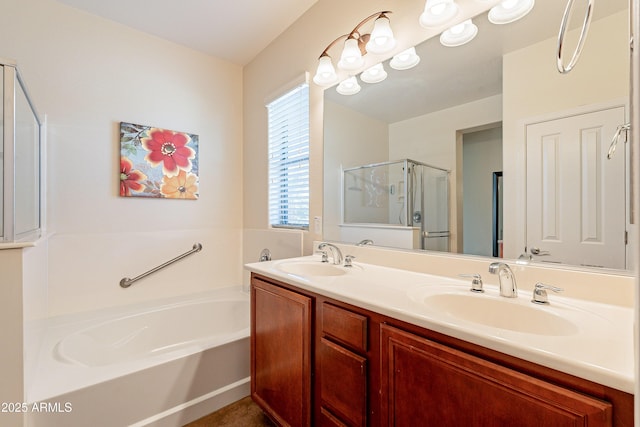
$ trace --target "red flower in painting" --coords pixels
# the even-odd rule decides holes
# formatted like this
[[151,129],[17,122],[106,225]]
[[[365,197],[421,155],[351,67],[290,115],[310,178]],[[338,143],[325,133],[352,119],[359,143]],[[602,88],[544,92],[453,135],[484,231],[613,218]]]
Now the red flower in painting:
[[189,137],[183,133],[178,133],[168,130],[154,128],[149,131],[149,137],[145,138],[141,138],[142,147],[149,152],[145,157],[145,160],[155,167],[162,163],[163,167],[163,174],[170,177],[178,175],[179,170],[190,171],[192,167],[191,160],[195,158],[195,150],[185,145],[189,142]]
[[145,187],[140,182],[147,179],[147,176],[138,170],[132,170],[133,166],[132,162],[126,158],[121,158],[120,173],[120,196],[131,196],[131,190],[136,191],[142,191]]

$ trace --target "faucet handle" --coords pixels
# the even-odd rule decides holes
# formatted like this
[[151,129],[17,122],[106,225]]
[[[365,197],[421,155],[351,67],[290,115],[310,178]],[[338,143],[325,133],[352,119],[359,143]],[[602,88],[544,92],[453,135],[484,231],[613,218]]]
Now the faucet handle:
[[351,255],[345,255],[344,260],[344,267],[352,267],[352,260],[356,258],[355,256]]
[[550,290],[557,293],[562,291],[565,289],[538,282],[534,288],[532,302],[538,304],[549,304],[548,298],[546,290]]
[[263,262],[270,261],[272,260],[272,256],[270,251],[268,248],[264,248],[261,252],[259,258],[259,262]]
[[319,254],[317,253],[321,254],[321,262],[323,263],[327,263],[329,262],[328,257],[327,251],[321,250],[314,253]]
[[473,278],[472,283],[470,290],[472,292],[482,293],[484,292],[482,279],[480,274],[476,273],[474,274],[459,274],[460,277],[468,277]]

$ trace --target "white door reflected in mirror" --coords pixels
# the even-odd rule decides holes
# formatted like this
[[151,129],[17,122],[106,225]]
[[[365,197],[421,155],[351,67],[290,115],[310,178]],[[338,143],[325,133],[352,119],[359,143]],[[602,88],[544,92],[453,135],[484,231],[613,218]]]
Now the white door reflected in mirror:
[[611,159],[607,159],[609,136],[614,134],[617,126],[626,122],[624,105],[598,111],[554,119],[526,126],[527,166],[527,246],[536,261],[622,269],[626,268],[625,220],[625,156],[624,150]]

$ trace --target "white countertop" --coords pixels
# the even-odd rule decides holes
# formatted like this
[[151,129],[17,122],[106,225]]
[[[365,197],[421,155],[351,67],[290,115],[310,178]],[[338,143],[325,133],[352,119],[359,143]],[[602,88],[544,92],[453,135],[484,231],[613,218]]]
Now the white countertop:
[[541,306],[530,303],[530,291],[519,291],[519,297],[512,303],[524,305],[573,322],[578,328],[567,334],[545,334],[527,333],[494,327],[462,319],[437,310],[433,311],[419,301],[426,295],[433,294],[435,289],[446,289],[451,293],[467,293],[474,298],[490,298],[501,301],[497,287],[485,284],[485,294],[474,294],[469,292],[470,280],[461,280],[356,262],[352,268],[337,267],[344,270],[344,274],[336,276],[305,276],[286,272],[279,267],[288,263],[321,262],[318,255],[281,260],[246,264],[247,270],[291,284],[303,289],[460,339],[632,394],[634,389],[633,309],[560,296],[549,291],[550,306]]

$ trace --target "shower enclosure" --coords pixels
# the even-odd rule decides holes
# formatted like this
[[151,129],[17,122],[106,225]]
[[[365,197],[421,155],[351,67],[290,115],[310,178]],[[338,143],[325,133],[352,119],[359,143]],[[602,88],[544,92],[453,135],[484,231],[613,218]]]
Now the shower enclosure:
[[419,229],[419,248],[440,251],[449,251],[449,171],[410,159],[372,164],[350,168],[343,170],[343,224],[362,224],[398,226],[398,231],[403,227],[414,227]]
[[3,194],[0,198],[0,243],[36,240],[41,234],[41,160],[43,129],[43,124],[29,96],[22,78],[14,62],[0,58],[0,97],[3,101],[0,110],[0,190]]

